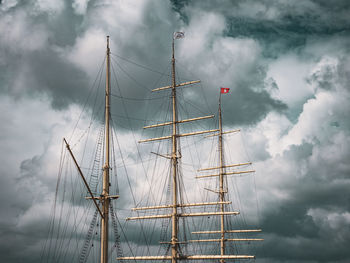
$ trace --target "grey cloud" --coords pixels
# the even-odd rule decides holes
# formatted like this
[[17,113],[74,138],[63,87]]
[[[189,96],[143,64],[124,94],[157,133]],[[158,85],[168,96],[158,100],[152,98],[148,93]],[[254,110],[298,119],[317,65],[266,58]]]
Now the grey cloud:
[[52,106],[57,109],[67,106],[72,103],[77,102],[82,103],[85,94],[89,86],[85,74],[74,66],[61,59],[59,56],[55,56],[53,52],[49,51],[41,51],[29,55],[28,60],[30,70],[29,75],[37,76],[38,78],[33,80],[33,84],[32,88],[38,94],[42,92],[47,92],[52,99]]
[[[335,225],[330,214],[334,213],[340,216],[350,210],[349,204],[350,196],[346,193],[350,183],[348,179],[349,167],[345,170],[341,169],[334,170],[336,163],[322,162],[322,159],[315,157],[318,153],[315,149],[322,146],[308,143],[304,143],[301,145],[292,147],[282,155],[282,159],[275,160],[282,163],[282,167],[287,163],[291,166],[287,173],[281,176],[278,170],[272,172],[275,176],[274,180],[282,180],[284,176],[289,183],[283,186],[283,192],[288,195],[288,199],[279,201],[270,208],[263,212],[262,228],[269,234],[270,233],[279,237],[268,240],[265,249],[265,256],[282,259],[309,260],[317,260],[317,262],[328,262],[332,260],[339,260],[349,257],[347,250],[346,245],[350,240],[343,235],[343,231],[348,232],[347,224],[344,220]],[[316,218],[311,211],[320,209],[324,212]],[[343,161],[350,158],[349,152],[341,157]],[[322,217],[322,223],[318,220]],[[282,247],[288,247],[288,249],[282,249]],[[321,249],[321,247],[327,247],[327,249]],[[295,240],[288,244],[291,239]],[[318,160],[315,164],[314,159]]]
[[[99,6],[94,3],[89,3],[86,17],[82,18],[73,14],[71,5],[65,2],[64,9],[52,17],[47,13],[25,17],[32,24],[45,24],[45,31],[50,32],[46,50],[25,52],[18,59],[16,53],[6,55],[15,62],[9,68],[5,68],[6,76],[10,76],[16,69],[24,72],[22,83],[16,84],[22,86],[21,90],[16,89],[12,91],[13,82],[7,83],[7,91],[21,97],[19,93],[24,91],[30,94],[34,91],[37,96],[42,92],[50,95],[53,107],[59,109],[73,103],[82,104],[87,91],[88,84],[92,77],[88,78],[80,69],[64,59],[61,54],[56,51],[59,46],[65,48],[74,45],[74,39],[79,35],[75,32],[78,28],[81,32],[87,31],[98,14],[88,11],[92,8]],[[142,39],[142,48],[137,41],[131,41],[122,45],[123,56],[134,55],[136,50],[137,56],[135,60],[147,65],[154,65],[155,61],[164,65],[169,59],[169,55],[164,55],[170,53],[169,37],[172,29],[161,25],[164,20],[173,24],[174,20],[169,20],[153,10],[160,7],[166,12],[170,12],[162,7],[151,2],[146,8],[143,23],[147,26],[146,31],[140,32],[141,28],[136,28],[135,37]],[[244,114],[237,115],[238,123],[254,122],[259,121],[269,110],[280,110],[285,107],[282,103],[271,98],[267,92],[255,92],[250,90],[255,83],[251,83],[249,74],[256,75],[253,79],[260,81],[258,85],[262,86],[263,77],[256,70],[242,77],[243,82],[237,84],[247,89],[239,88],[241,92],[247,93],[245,99],[254,100],[251,107],[252,114],[242,120]],[[119,76],[119,84],[127,90],[126,96],[144,96],[145,90],[133,87],[135,85],[117,66],[116,70]],[[158,76],[153,76],[132,68],[130,75],[138,75],[137,81],[145,86],[150,87]],[[141,117],[134,107],[126,106],[131,115],[137,118]],[[165,34],[159,34],[159,30],[155,31],[149,30],[156,25]],[[235,100],[236,107],[232,105],[231,109],[242,108],[236,103],[240,100]],[[120,105],[115,110],[119,112],[124,111]],[[25,8],[31,12],[31,5],[27,4]],[[17,10],[24,7],[18,5]],[[145,53],[145,45],[149,47]],[[107,26],[103,25],[104,31]],[[162,55],[158,56],[160,51]]]
[[[265,117],[267,113],[273,110],[276,111],[282,111],[287,109],[287,106],[283,103],[281,101],[275,100],[265,91],[257,92],[243,86],[238,87],[233,94],[233,98],[226,104],[225,110],[233,113],[231,116],[232,122],[236,125],[252,124],[252,122],[257,122]],[[243,106],[241,102],[245,102]]]
[[264,46],[264,55],[268,57],[276,58],[279,54],[284,53],[288,50],[294,50],[304,46],[310,36],[349,35],[350,25],[347,18],[349,15],[349,5],[348,1],[341,0],[331,4],[326,1],[304,1],[296,5],[283,1],[275,0],[277,1],[222,1],[219,6],[211,1],[173,1],[175,10],[188,20],[188,10],[197,9],[223,13],[227,18],[227,26],[226,35],[233,37],[248,37],[256,39]]
[[[313,72],[307,81],[311,84],[315,83],[317,86],[317,88],[319,88],[327,90],[333,89],[335,88],[334,83],[334,79],[338,79],[337,70],[338,68],[337,61],[331,58],[324,58],[320,63],[320,68]],[[343,68],[345,67],[341,67],[339,68]]]

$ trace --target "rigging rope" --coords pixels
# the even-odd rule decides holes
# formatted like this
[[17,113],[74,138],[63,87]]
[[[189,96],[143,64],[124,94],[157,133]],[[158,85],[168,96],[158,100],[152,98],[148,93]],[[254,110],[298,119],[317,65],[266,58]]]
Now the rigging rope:
[[77,121],[73,129],[71,136],[69,138],[68,142],[70,142],[73,137],[75,131],[81,118],[82,118],[83,112],[84,112],[91,94],[92,91],[97,81],[97,80],[99,76],[101,80],[101,78],[103,69],[104,62],[105,64],[106,57],[105,57],[101,65],[97,75],[92,85],[89,90],[88,95],[83,106],[83,109],[82,109]]
[[98,210],[96,209],[89,227],[84,243],[83,247],[81,251],[79,259],[79,263],[86,263],[92,246],[91,246],[94,230],[96,226],[98,215]]
[[[125,166],[125,163],[122,152],[121,153],[121,148],[119,142],[118,137],[116,134],[116,139],[120,153],[121,157],[123,163],[126,176],[129,187],[134,204],[135,205],[136,205],[136,201],[134,193],[132,189],[130,179],[127,170]],[[116,74],[114,70],[113,63],[111,66],[114,77],[115,77],[116,85],[119,90],[119,91],[121,95],[121,90],[118,83],[118,78],[117,80]],[[143,227],[142,223],[140,226],[141,227],[141,231],[145,239],[148,251],[149,251],[149,245],[147,241],[145,233]],[[122,100],[125,112],[128,117],[128,115],[124,101]],[[138,155],[141,156],[139,151],[136,144],[136,147],[138,151]],[[134,138],[134,142],[135,141],[135,137],[133,132],[132,133]],[[113,121],[111,118],[111,122],[113,126]],[[147,179],[147,175],[146,173],[144,169],[144,171]],[[129,122],[129,124],[132,131],[133,131],[130,124]],[[142,161],[141,157],[140,158]],[[142,165],[143,167],[143,164]]]
[[161,75],[167,76],[171,77],[170,76],[169,74],[164,74],[164,72],[157,71],[151,68],[140,64],[132,61],[128,59],[122,57],[114,53],[110,53],[113,55],[119,58],[132,64],[145,69],[155,73],[157,73]]
[[[110,211],[112,222],[113,229],[114,235],[114,245],[117,249],[117,257],[119,258],[124,256],[123,251],[121,245],[119,232],[117,222],[117,215],[114,211],[114,209],[112,204],[110,201]],[[122,260],[121,262],[123,262]]]

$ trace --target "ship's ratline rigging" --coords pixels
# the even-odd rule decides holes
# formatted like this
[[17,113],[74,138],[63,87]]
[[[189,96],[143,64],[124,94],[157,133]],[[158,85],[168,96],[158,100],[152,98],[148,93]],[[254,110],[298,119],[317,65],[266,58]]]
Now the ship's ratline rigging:
[[[250,253],[255,250],[254,241],[264,240],[253,236],[261,229],[248,226],[259,222],[244,217],[239,210],[243,210],[238,180],[248,178],[255,180],[251,162],[232,154],[230,139],[238,134],[239,130],[223,130],[222,94],[230,90],[221,88],[217,116],[210,114],[198,117],[198,113],[204,112],[197,102],[206,102],[200,81],[181,80],[175,61],[175,42],[185,35],[181,32],[175,32],[172,41],[172,53],[170,67],[161,72],[124,58],[111,52],[108,36],[106,56],[88,95],[71,136],[63,141],[57,182],[46,240],[42,250],[40,262],[141,262],[158,261],[184,262],[191,261],[222,262],[241,261],[248,262],[256,257]],[[142,69],[153,75],[153,83],[143,82],[130,74],[126,67]],[[128,90],[122,87],[129,81]],[[135,129],[142,124],[142,132]],[[161,86],[170,80],[170,85]],[[102,80],[105,71],[106,81]]]

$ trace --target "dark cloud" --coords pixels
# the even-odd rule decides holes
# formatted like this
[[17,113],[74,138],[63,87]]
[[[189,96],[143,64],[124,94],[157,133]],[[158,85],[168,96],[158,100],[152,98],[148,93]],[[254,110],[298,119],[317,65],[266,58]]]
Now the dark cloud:
[[[284,198],[274,204],[275,208],[263,212],[262,228],[276,237],[268,240],[264,250],[265,256],[282,259],[307,260],[317,260],[317,262],[328,262],[332,260],[341,260],[349,257],[346,244],[350,241],[345,233],[349,233],[347,222],[350,209],[349,204],[350,196],[346,190],[349,186],[348,176],[349,172],[349,167],[345,170],[335,169],[336,163],[330,164],[327,160],[319,162],[314,167],[313,159],[317,157],[319,144],[313,145],[309,143],[304,143],[301,145],[292,147],[276,160],[283,165],[291,166],[287,173],[280,171],[269,171],[278,176],[273,180],[279,180],[289,177],[296,178],[292,180],[288,179],[289,183],[284,186],[282,192],[289,198]],[[350,158],[348,153],[342,156],[343,160]],[[281,252],[282,246],[289,247],[288,250]],[[289,242],[296,242],[293,246]],[[323,240],[326,235],[328,240]],[[320,249],[324,247],[327,249]]]
[[[17,96],[23,93],[39,95],[44,92],[51,97],[53,107],[59,109],[73,103],[83,103],[87,95],[88,86],[94,77],[88,78],[81,69],[71,63],[58,49],[59,47],[66,48],[75,44],[75,39],[84,33],[77,34],[89,30],[89,25],[94,21],[96,14],[89,9],[97,7],[97,13],[103,14],[103,10],[99,5],[92,3],[88,5],[88,10],[84,19],[74,13],[71,5],[66,1],[61,10],[55,11],[53,15],[49,12],[35,13],[31,4],[17,5],[12,13],[16,14],[21,12],[24,7],[28,14],[23,17],[28,25],[44,25],[43,31],[47,32],[46,48],[38,50],[13,50],[7,53],[7,59],[13,61],[12,65],[6,66],[2,78],[9,78],[16,70],[22,72],[23,82],[10,83],[16,79],[11,77],[4,90]],[[121,53],[125,57],[132,57],[141,63],[159,68],[159,64],[166,64],[166,60],[169,60],[170,46],[169,35],[171,35],[171,29],[162,25],[163,17],[155,11],[158,5],[152,7],[152,3],[146,7],[142,22],[150,28],[157,26],[160,31],[168,33],[159,35],[157,31],[135,32],[135,37],[142,39],[142,42],[134,41],[129,41],[122,45]],[[238,123],[255,122],[260,119],[271,109],[279,110],[284,107],[282,103],[269,97],[268,93],[251,91],[253,85],[263,86],[262,82],[264,77],[258,70],[250,72],[254,80],[261,83],[251,83],[249,73],[245,73],[247,77],[243,76],[238,85],[245,87],[246,93],[245,97],[255,101],[251,109],[252,114],[248,116],[241,114],[237,116]],[[151,89],[159,76],[142,71],[136,67],[120,68],[116,65],[115,70],[118,75],[119,85],[125,89],[124,96],[135,97],[142,97],[146,95],[146,91]],[[129,102],[125,107],[117,104],[116,112],[122,112],[127,109],[133,117],[141,119],[140,112],[131,107]],[[241,108],[236,100],[236,109]],[[140,83],[148,89],[140,88]],[[21,87],[15,89],[11,87],[21,85]],[[103,25],[101,29],[105,30],[107,25]],[[131,80],[129,76],[137,76]],[[115,42],[119,43],[118,36]],[[127,76],[124,72],[130,72]],[[147,52],[144,51],[147,45]],[[153,62],[158,62],[158,66]],[[170,70],[165,74],[170,74]],[[161,52],[161,56],[157,55]]]
[[[250,124],[254,121],[258,122],[260,120],[264,118],[268,112],[272,110],[277,111],[284,111],[287,107],[285,104],[278,100],[274,100],[266,91],[258,92],[252,90],[248,88],[237,88],[232,95],[233,99],[231,99],[226,103],[225,107],[225,111],[235,113],[229,117],[235,125]],[[241,107],[241,103],[243,100],[245,103],[245,107]]]
[[276,58],[279,54],[284,53],[288,50],[294,50],[305,46],[307,39],[311,36],[327,36],[342,35],[349,36],[350,25],[347,18],[349,14],[349,5],[348,1],[339,0],[336,4],[325,1],[304,1],[298,5],[276,0],[277,1],[259,1],[259,3],[252,1],[224,1],[219,5],[212,4],[210,1],[172,1],[174,5],[174,9],[179,12],[186,22],[188,22],[188,10],[194,9],[198,9],[223,13],[226,17],[227,25],[226,34],[231,37],[248,37],[258,40],[264,47],[263,54],[268,57]]

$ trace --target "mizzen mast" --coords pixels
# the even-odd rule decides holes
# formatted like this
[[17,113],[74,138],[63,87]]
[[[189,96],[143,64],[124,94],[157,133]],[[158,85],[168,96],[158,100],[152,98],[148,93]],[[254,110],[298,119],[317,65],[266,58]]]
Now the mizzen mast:
[[[221,103],[221,94],[220,92],[219,105],[219,133],[218,137],[219,141],[219,155],[220,153],[219,159],[220,159],[219,163],[220,167],[219,178],[219,199],[221,203],[225,200],[224,181],[224,169],[225,169],[224,165],[223,146],[222,122]],[[220,215],[220,232],[221,236],[220,241],[220,252],[221,256],[225,255],[225,239],[224,218],[225,220],[224,215]],[[220,211],[223,212],[225,207],[224,204],[220,204]],[[224,259],[220,259],[220,262],[223,263],[226,261]]]
[[235,130],[223,132],[223,127],[222,115],[221,102],[221,93],[220,91],[219,102],[219,107],[218,111],[219,115],[219,132],[208,136],[218,136],[219,165],[218,167],[214,167],[199,169],[198,172],[213,170],[219,170],[218,174],[214,174],[198,176],[195,178],[218,177],[219,181],[219,191],[213,191],[219,194],[220,210],[221,213],[220,218],[220,230],[208,231],[203,231],[191,232],[194,234],[220,234],[220,239],[195,240],[198,242],[220,242],[220,263],[225,263],[228,258],[226,258],[227,254],[225,250],[226,242],[241,241],[263,241],[263,239],[253,238],[226,238],[225,233],[242,233],[261,232],[261,229],[237,230],[227,230],[225,227],[225,205],[227,202],[225,196],[227,192],[227,185],[225,185],[225,176],[230,175],[237,175],[255,172],[254,170],[236,171],[230,172],[226,172],[226,168],[244,167],[252,164],[251,162],[225,165],[223,138],[225,134],[240,132],[240,130]]

